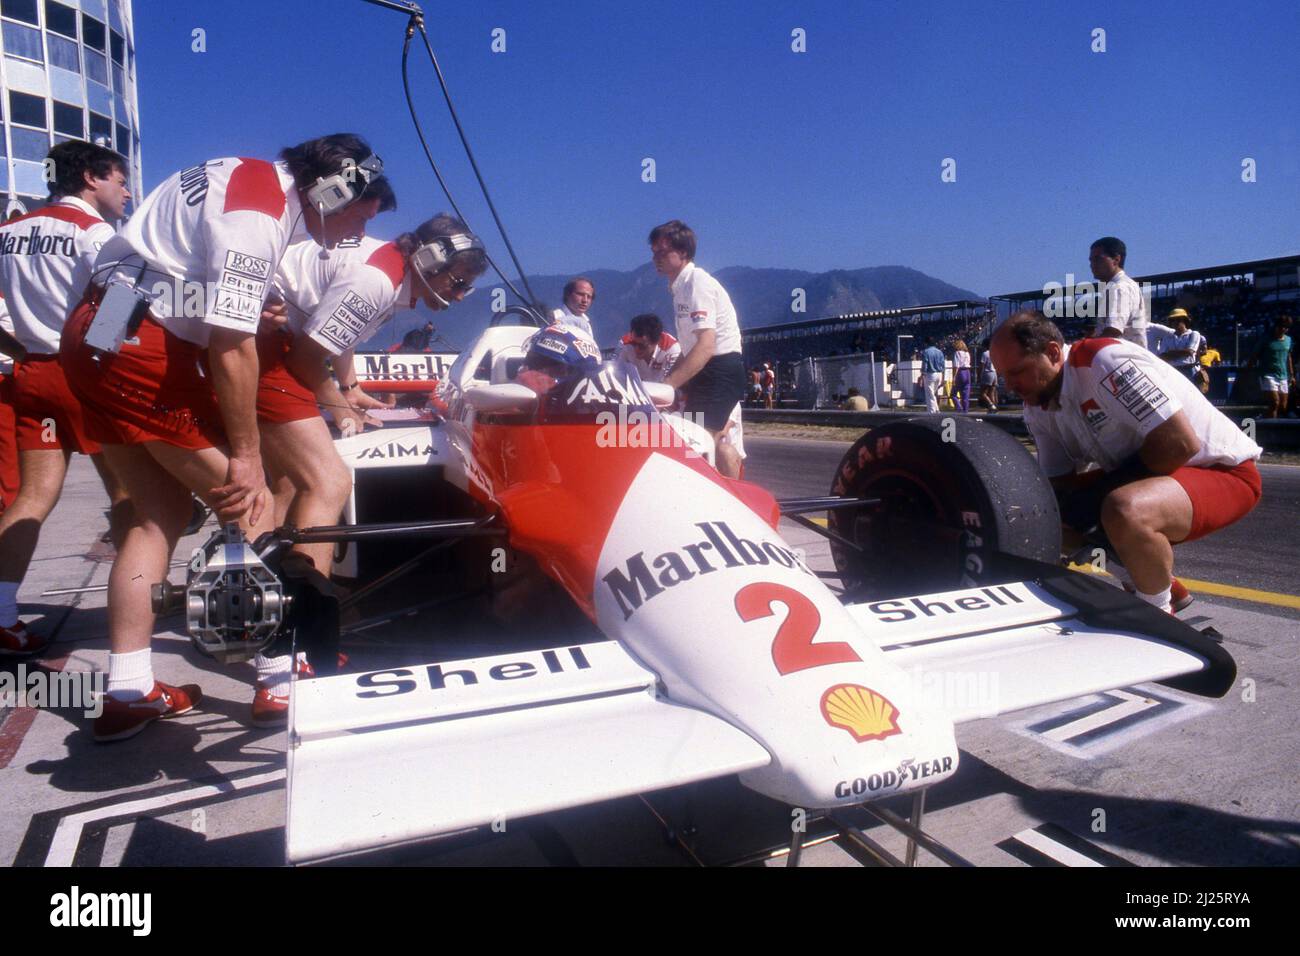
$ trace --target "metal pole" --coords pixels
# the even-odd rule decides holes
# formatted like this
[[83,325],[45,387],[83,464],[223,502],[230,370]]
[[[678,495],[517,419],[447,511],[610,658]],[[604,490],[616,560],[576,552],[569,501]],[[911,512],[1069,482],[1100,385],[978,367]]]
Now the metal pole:
[[[926,792],[923,788],[914,795],[910,821],[911,826],[917,830],[921,830]],[[909,835],[906,848],[905,863],[907,867],[915,867],[917,852],[917,842],[914,836]]]

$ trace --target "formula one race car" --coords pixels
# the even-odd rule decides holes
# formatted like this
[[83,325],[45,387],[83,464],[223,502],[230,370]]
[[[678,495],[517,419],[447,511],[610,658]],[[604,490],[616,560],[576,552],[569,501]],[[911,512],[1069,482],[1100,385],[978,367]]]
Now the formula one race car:
[[[338,540],[340,567],[363,593],[403,575],[410,566],[460,550],[451,566],[466,588],[486,587],[505,606],[522,565],[582,614],[572,638],[366,673],[329,676],[338,613],[293,619],[318,598],[260,603],[312,655],[322,676],[294,683],[289,724],[287,840],[290,861],[305,862],[458,832],[492,823],[733,774],[748,788],[795,807],[833,809],[924,790],[959,771],[956,723],[1143,681],[1160,681],[1202,696],[1221,697],[1235,681],[1235,663],[1218,643],[1112,586],[1059,567],[1060,527],[1054,497],[1031,456],[1014,438],[973,420],[930,417],[891,423],[866,434],[846,454],[828,497],[778,501],[760,487],[718,475],[707,433],[660,410],[671,399],[625,364],[608,362],[576,371],[541,393],[516,381],[533,327],[494,324],[450,368],[437,396],[444,412],[338,440],[356,480],[344,527],[281,532],[278,540]],[[233,605],[214,596],[251,574],[222,577],[210,562],[188,585],[191,630],[200,646]],[[835,570],[817,571],[777,530],[783,516],[830,538]],[[275,594],[277,543],[261,543],[246,562],[265,564],[258,593]],[[910,838],[936,849],[916,827],[892,817]],[[540,619],[546,612],[526,598],[513,609]],[[393,555],[405,541],[418,539],[412,554]]]

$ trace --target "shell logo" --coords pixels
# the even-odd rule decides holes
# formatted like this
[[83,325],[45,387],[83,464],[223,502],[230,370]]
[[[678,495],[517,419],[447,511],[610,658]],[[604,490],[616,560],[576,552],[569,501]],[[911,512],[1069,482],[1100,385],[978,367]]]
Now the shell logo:
[[847,730],[857,742],[880,740],[901,732],[896,719],[899,711],[888,699],[866,687],[854,684],[839,684],[828,689],[823,695],[821,701],[821,712],[829,725]]

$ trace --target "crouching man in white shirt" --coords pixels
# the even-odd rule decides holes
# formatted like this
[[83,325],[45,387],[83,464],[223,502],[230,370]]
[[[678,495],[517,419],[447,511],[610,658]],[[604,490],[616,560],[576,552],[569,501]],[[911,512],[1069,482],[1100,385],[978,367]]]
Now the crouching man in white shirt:
[[1257,505],[1262,491],[1256,462],[1263,450],[1215,408],[1188,379],[1142,347],[1112,338],[1089,339],[1067,348],[1059,328],[1040,313],[1027,310],[1012,315],[993,335],[991,351],[1009,389],[1025,399],[1024,418],[1037,447],[1039,463],[1057,491],[1065,527],[1083,535],[1101,526],[1130,576],[1140,598],[1166,610],[1180,610],[1192,601],[1185,588],[1172,577],[1172,544],[1194,540],[1240,520]]

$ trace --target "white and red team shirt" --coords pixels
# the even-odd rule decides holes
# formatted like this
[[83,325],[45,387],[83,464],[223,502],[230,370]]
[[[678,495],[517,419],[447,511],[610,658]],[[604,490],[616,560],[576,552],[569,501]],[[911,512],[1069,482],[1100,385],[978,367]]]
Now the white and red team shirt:
[[301,205],[292,177],[284,164],[244,158],[221,158],[175,173],[148,195],[120,233],[103,246],[95,267],[116,282],[135,285],[152,295],[151,314],[166,329],[186,341],[205,347],[214,326],[255,334],[268,287],[301,216]]
[[1114,328],[1120,332],[1123,339],[1145,348],[1148,344],[1147,338],[1150,319],[1147,304],[1137,283],[1121,269],[1103,287],[1098,305],[1098,315],[1094,335],[1099,335],[1107,328]]
[[698,332],[708,329],[715,329],[715,355],[742,352],[741,339],[737,315],[728,294],[718,281],[689,261],[671,284],[678,340],[685,355],[694,349]]
[[[2,294],[0,294],[0,328],[12,336],[15,330]],[[0,350],[0,377],[12,373],[13,365],[13,358]]]
[[77,197],[62,197],[58,201],[0,225],[0,291],[8,305],[16,339],[32,354],[57,354],[64,323],[81,299],[90,280],[99,251],[116,233],[92,206]]
[[1202,445],[1186,464],[1193,467],[1232,466],[1260,457],[1263,450],[1208,401],[1190,380],[1144,348],[1115,338],[1088,339],[1067,348],[1061,392],[1048,409],[1026,405],[1023,416],[1037,447],[1040,466],[1048,477],[1062,476],[1096,465],[1110,472],[1139,450],[1150,432],[1182,410]]
[[330,250],[328,258],[321,258],[321,247],[311,240],[293,243],[285,253],[275,276],[277,291],[287,304],[288,329],[295,335],[306,335],[333,355],[340,355],[367,339],[389,319],[395,309],[409,305],[411,296],[403,257],[393,242],[370,237],[344,239]]
[[630,332],[622,338],[621,360],[629,363],[636,367],[642,380],[648,382],[662,382],[680,358],[682,353],[681,346],[674,337],[667,332],[663,332],[649,361],[641,359],[632,343],[632,336]]

